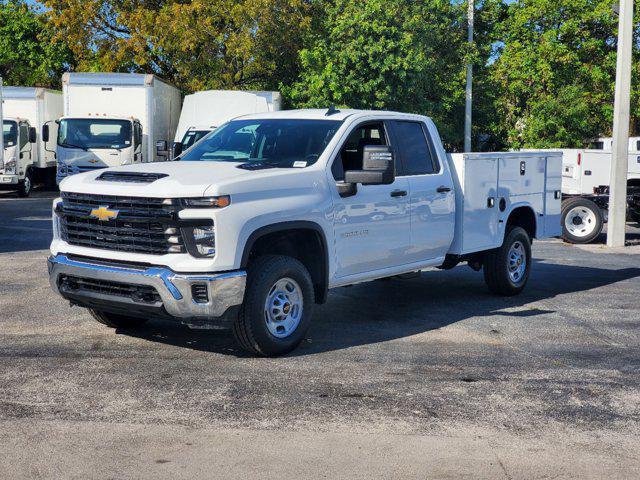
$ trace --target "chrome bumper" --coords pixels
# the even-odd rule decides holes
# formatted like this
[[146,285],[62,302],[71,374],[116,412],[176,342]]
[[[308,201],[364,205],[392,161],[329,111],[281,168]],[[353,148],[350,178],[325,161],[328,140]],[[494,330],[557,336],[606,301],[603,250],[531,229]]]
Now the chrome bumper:
[[20,179],[18,175],[8,174],[0,174],[0,185],[16,185],[19,183]]
[[[162,301],[162,306],[169,315],[183,320],[222,317],[229,308],[242,304],[246,281],[246,271],[237,271],[215,274],[180,274],[164,267],[135,267],[112,265],[106,263],[74,260],[62,254],[48,258],[50,282],[54,291],[65,297],[65,292],[60,291],[60,275],[67,275],[82,278],[116,282],[132,285],[144,285],[154,287]],[[128,306],[143,306],[130,297],[88,291],[74,292],[75,297],[84,297],[88,300],[95,300],[117,304],[120,308]],[[193,284],[207,284],[208,302],[198,303],[192,296],[192,288]]]

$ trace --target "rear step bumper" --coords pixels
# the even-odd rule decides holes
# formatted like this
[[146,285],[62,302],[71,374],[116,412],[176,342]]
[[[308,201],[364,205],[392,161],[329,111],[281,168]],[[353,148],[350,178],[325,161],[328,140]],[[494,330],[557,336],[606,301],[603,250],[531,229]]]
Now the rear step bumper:
[[[229,309],[242,303],[246,282],[246,271],[236,271],[213,274],[180,274],[164,267],[118,265],[103,263],[96,259],[94,264],[90,259],[79,261],[60,254],[48,258],[48,266],[51,286],[55,292],[77,304],[90,307],[99,304],[120,309],[128,307],[133,311],[164,310],[169,316],[184,320],[202,320],[222,317]],[[157,295],[150,291],[148,287],[154,288]]]

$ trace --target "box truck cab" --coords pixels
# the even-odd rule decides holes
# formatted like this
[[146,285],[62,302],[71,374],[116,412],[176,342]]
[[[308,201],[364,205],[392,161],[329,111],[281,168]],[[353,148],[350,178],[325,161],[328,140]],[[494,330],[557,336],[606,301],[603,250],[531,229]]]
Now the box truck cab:
[[45,149],[45,144],[39,133],[43,125],[53,122],[62,114],[62,96],[60,92],[41,88],[19,87],[3,87],[3,161],[0,167],[0,187],[4,189],[17,190],[20,196],[28,196],[31,192],[34,183],[40,182],[51,183],[55,175],[55,151]]
[[174,158],[197,142],[208,133],[233,118],[249,114],[276,111],[281,109],[281,97],[279,92],[271,91],[236,91],[211,90],[198,92],[185,96],[179,122],[172,149],[172,154]]
[[121,73],[65,73],[63,77],[64,115],[58,122],[59,129],[55,138],[49,134],[49,141],[55,144],[58,164],[57,183],[69,175],[118,165],[166,160],[167,156],[156,150],[156,144],[166,144],[174,137],[178,122],[181,104],[180,92],[173,86],[153,75]]

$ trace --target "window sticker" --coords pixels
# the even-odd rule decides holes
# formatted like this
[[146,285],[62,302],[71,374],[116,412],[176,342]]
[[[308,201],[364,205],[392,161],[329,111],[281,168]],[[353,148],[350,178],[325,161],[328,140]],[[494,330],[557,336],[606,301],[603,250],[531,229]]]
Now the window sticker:
[[296,161],[293,163],[293,167],[296,168],[303,168],[307,166],[307,162],[305,161]]

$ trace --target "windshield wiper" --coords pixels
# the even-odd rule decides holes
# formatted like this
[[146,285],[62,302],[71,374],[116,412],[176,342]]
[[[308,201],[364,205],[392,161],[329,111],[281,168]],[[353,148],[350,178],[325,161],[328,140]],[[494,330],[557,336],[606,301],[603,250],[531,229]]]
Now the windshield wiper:
[[260,161],[249,162],[240,164],[236,167],[247,170],[257,170],[275,168],[280,168],[280,165],[276,162]]
[[64,142],[63,143],[59,143],[60,146],[64,147],[80,149],[84,151],[88,151],[88,148],[86,147],[81,146]]

